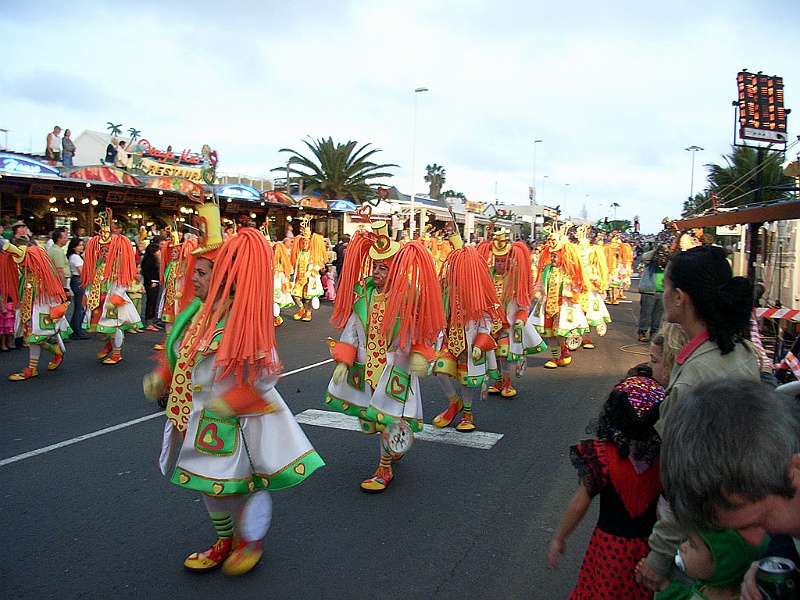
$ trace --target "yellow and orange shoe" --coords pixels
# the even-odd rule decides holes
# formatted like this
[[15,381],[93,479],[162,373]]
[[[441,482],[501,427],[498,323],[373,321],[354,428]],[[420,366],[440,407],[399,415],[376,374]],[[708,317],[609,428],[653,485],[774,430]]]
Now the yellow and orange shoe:
[[312,311],[310,310],[306,310],[305,313],[301,319],[301,321],[308,322],[312,321]]
[[447,409],[435,417],[432,422],[435,427],[440,428],[447,427],[455,418],[462,409],[463,407],[463,401],[456,395],[450,398],[450,403]]
[[188,557],[184,563],[185,568],[191,571],[200,572],[206,572],[216,568],[231,555],[232,549],[232,538],[220,538],[214,545],[204,552],[200,553],[195,552]]
[[153,346],[154,351],[155,350],[163,350],[165,349],[165,345],[162,343],[158,343]]
[[462,432],[470,432],[475,430],[476,428],[473,422],[473,417],[472,413],[465,413],[462,418],[461,422],[456,426],[456,430]]
[[495,382],[488,388],[487,393],[492,394],[497,394],[501,393],[501,387],[500,385],[499,387],[497,382]]
[[560,357],[558,362],[559,366],[567,366],[572,363],[572,358],[570,354],[569,353],[565,353]]
[[8,379],[11,381],[19,381],[29,379],[38,376],[38,372],[36,368],[28,367],[19,373],[14,374],[10,375]]
[[110,340],[105,342],[105,344],[102,350],[98,352],[96,356],[98,360],[102,360],[108,356],[112,352],[113,348]]
[[109,357],[102,361],[102,364],[106,364],[110,365],[119,363],[122,359],[121,353],[119,351],[115,351]]
[[274,327],[277,327],[281,325],[284,321],[284,319],[280,315],[276,317],[274,317]]
[[300,309],[299,312],[294,315],[293,314],[293,319],[297,321],[301,320],[305,315],[307,311],[304,309]]
[[555,359],[551,359],[551,360],[546,363],[545,362],[544,368],[550,369],[554,369],[558,367],[558,364]]
[[222,568],[223,572],[231,576],[243,575],[253,569],[263,556],[262,544],[261,541],[250,542],[242,541],[224,562]]
[[379,466],[373,477],[365,480],[361,483],[362,490],[368,493],[378,493],[384,491],[393,477],[392,468],[390,467]]
[[64,354],[60,346],[56,345],[55,344],[53,352],[54,356],[52,361],[47,366],[48,370],[52,371],[58,368],[61,364],[63,362]]

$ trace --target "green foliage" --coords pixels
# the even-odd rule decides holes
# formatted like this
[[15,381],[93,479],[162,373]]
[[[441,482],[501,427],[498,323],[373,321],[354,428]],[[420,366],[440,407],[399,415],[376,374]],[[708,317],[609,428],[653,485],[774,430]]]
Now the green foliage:
[[[368,148],[372,144],[365,144],[357,149],[357,142],[351,140],[345,144],[336,143],[330,138],[304,141],[313,156],[309,158],[292,149],[284,148],[279,151],[291,153],[289,161],[289,175],[302,179],[304,192],[308,193],[317,192],[327,199],[347,199],[360,203],[375,196],[375,191],[370,182],[375,179],[390,178],[393,174],[382,170],[391,167],[398,167],[394,164],[378,164],[371,161],[371,157],[381,150]],[[275,167],[272,171],[287,171],[286,167]]]
[[441,190],[446,180],[446,172],[445,168],[435,163],[434,164],[426,166],[426,174],[424,177],[424,181],[429,184],[429,197],[432,199],[439,199],[441,196]]

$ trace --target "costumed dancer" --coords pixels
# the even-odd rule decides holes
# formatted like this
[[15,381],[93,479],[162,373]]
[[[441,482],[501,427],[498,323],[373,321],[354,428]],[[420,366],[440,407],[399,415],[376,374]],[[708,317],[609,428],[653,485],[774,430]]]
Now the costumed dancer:
[[196,298],[177,318],[168,339],[165,361],[154,371],[145,376],[143,383],[146,398],[155,400],[169,387],[160,468],[178,486],[201,492],[219,539],[206,551],[190,554],[183,566],[192,571],[208,571],[222,564],[223,571],[230,575],[241,575],[251,570],[262,558],[262,543],[271,522],[272,502],[268,492],[299,484],[324,463],[306,437],[287,405],[275,388],[282,365],[276,348],[272,318],[272,251],[266,239],[254,228],[242,228],[223,242],[218,207],[212,203],[200,207],[201,235],[193,277]]
[[569,225],[566,224],[552,231],[541,253],[538,280],[534,282],[533,294],[536,305],[531,313],[530,322],[545,338],[558,341],[551,348],[552,359],[545,364],[545,368],[555,368],[570,365],[572,358],[566,344],[567,337],[574,333],[583,336],[589,329],[585,314],[580,306],[580,299],[586,288],[584,281],[584,273],[576,247],[568,241],[565,234]]
[[[423,412],[418,379],[428,373],[430,360],[434,358],[433,345],[445,325],[441,295],[430,254],[419,241],[412,241],[402,246],[389,238],[387,223],[373,223],[371,234],[357,232],[349,243],[331,320],[335,328],[343,330],[340,340],[328,340],[336,366],[324,401],[335,410],[358,417],[363,434],[381,433],[380,464],[374,475],[360,484],[365,492],[382,492],[393,478],[392,460],[400,457],[415,433],[423,429]],[[394,444],[400,438],[408,443]]]
[[327,253],[322,236],[313,232],[308,218],[302,218],[300,228],[300,234],[294,238],[291,251],[291,259],[293,268],[291,296],[299,310],[294,316],[294,320],[311,321],[312,313],[309,307],[309,303],[316,309],[319,305],[319,299],[324,293],[320,277],[320,272],[327,262]]
[[130,241],[124,236],[111,232],[112,210],[108,207],[95,221],[100,227],[100,231],[87,242],[82,277],[86,287],[85,299],[86,309],[84,328],[89,331],[104,334],[106,340],[103,348],[96,356],[104,364],[118,364],[122,359],[121,350],[124,340],[124,331],[142,327],[140,316],[133,303],[127,294],[127,289],[136,276],[135,255]]
[[501,379],[487,389],[490,394],[500,394],[504,397],[515,397],[518,391],[511,385],[511,371],[513,366],[517,377],[521,377],[527,363],[527,356],[544,351],[547,346],[540,335],[532,325],[528,323],[531,306],[531,283],[530,251],[524,243],[520,242],[511,243],[508,238],[509,230],[502,229],[493,233],[492,242],[483,242],[478,249],[482,256],[492,257],[493,265],[491,273],[502,318],[501,327],[493,332],[497,345],[495,352],[500,369]]
[[[603,298],[608,287],[608,269],[604,253],[601,247],[590,243],[589,237],[590,225],[583,225],[577,228],[578,250],[582,266],[584,270],[584,279],[587,290],[580,303],[585,313],[588,325],[595,327],[601,337],[605,334],[607,323],[612,322]],[[590,337],[590,332],[588,328],[583,338],[583,348],[591,350],[595,348]]]
[[296,305],[292,297],[290,280],[292,273],[292,264],[287,247],[281,242],[274,242],[272,246],[274,257],[274,308],[274,323],[275,327],[279,326],[283,323],[283,319],[279,310]]
[[621,265],[622,271],[620,275],[621,289],[618,299],[622,300],[626,300],[625,291],[631,288],[631,276],[633,272],[633,250],[631,244],[625,239],[620,239],[621,261]]
[[[195,236],[188,237],[184,242],[180,242],[180,236],[176,226],[167,226],[167,239],[162,248],[161,272],[162,290],[158,310],[159,318],[165,325],[166,339],[178,314],[194,299],[194,293],[191,285],[191,281],[194,261],[192,251],[198,246]],[[164,344],[156,344],[153,349],[160,350],[164,349]],[[183,293],[188,282],[190,289]]]
[[[59,367],[65,355],[65,347],[61,334],[68,335],[71,331],[65,315],[68,300],[52,260],[44,250],[34,243],[28,246],[18,247],[5,240],[0,255],[0,299],[10,298],[12,306],[17,309],[22,328],[22,335],[29,344],[29,365],[20,372],[10,375],[8,380],[19,381],[38,376],[38,365],[42,348],[53,354],[53,360],[46,366],[52,371]],[[49,342],[52,337],[55,343]]]
[[608,305],[618,305],[623,295],[623,280],[625,276],[625,267],[622,244],[619,235],[614,234],[610,242],[603,247],[607,263],[609,278],[609,284],[607,292],[609,300]]
[[[433,419],[434,426],[442,428],[450,424],[463,409],[463,417],[455,428],[463,433],[476,430],[473,419],[472,407],[475,396],[481,394],[487,374],[493,379],[499,379],[495,355],[496,342],[491,332],[500,328],[503,318],[485,260],[474,247],[463,247],[461,236],[456,233],[449,237],[455,249],[449,253],[443,265],[440,275],[444,304],[446,327],[440,337],[433,369],[449,401],[448,408]],[[461,393],[460,397],[453,385],[452,378],[458,382]]]

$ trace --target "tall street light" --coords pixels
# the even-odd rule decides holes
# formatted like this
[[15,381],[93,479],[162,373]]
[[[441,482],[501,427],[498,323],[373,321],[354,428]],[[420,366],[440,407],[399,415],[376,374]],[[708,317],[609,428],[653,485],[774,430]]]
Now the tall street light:
[[540,199],[542,205],[544,205],[544,195],[546,180],[549,176],[547,175],[543,175],[542,188],[542,193]]
[[533,193],[531,199],[531,205],[537,205],[536,192],[536,156],[537,144],[541,143],[544,141],[540,139],[534,140],[533,157]]
[[685,150],[691,152],[692,159],[691,166],[691,176],[690,191],[689,200],[692,201],[693,199],[693,185],[694,173],[695,155],[697,151],[703,151],[704,148],[694,145],[685,148]]
[[419,93],[430,91],[427,87],[419,87],[414,90],[415,94],[414,99],[414,118],[413,139],[412,158],[411,181],[411,192],[410,209],[411,213],[409,221],[409,239],[414,240],[415,222],[415,192],[414,188],[415,184],[415,162],[416,146],[417,124],[417,111],[418,97]]

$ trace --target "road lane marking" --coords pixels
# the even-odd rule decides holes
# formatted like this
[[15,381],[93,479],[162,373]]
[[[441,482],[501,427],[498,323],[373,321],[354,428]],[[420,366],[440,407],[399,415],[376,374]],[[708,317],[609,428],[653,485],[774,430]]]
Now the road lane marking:
[[[32,451],[0,460],[0,467],[43,454],[72,445],[76,443],[97,437],[144,422],[163,416],[164,412],[160,411],[159,412],[113,426],[97,431],[83,435]],[[332,358],[289,371],[281,374],[280,379],[314,368],[333,362]]]
[[[440,429],[428,424],[424,424],[422,432],[413,434],[417,440],[457,445],[485,450],[491,449],[503,436],[502,434],[480,431],[475,431],[468,433],[461,433],[452,428],[444,428]],[[296,415],[298,423],[347,430],[360,431],[358,420],[353,417],[336,412],[313,409],[308,409]]]

